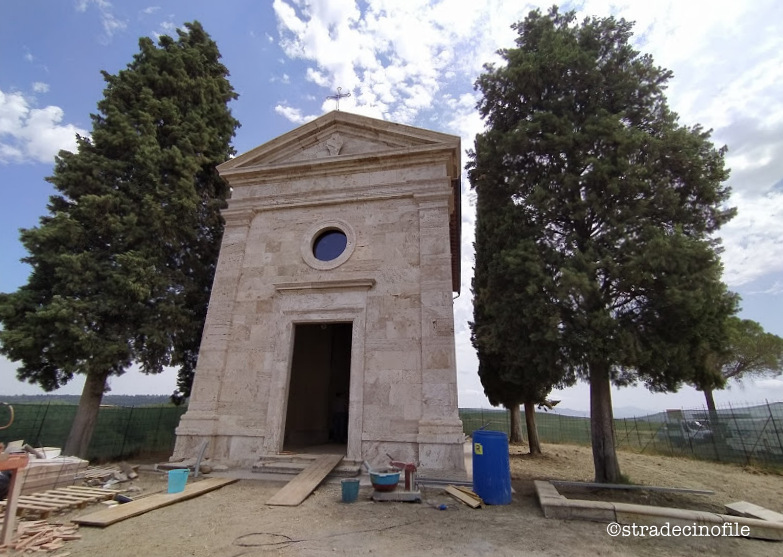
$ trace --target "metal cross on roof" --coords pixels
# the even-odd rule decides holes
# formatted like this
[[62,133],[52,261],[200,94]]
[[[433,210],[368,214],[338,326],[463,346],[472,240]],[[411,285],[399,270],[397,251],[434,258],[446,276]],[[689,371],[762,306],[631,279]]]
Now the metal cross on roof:
[[351,96],[351,92],[345,93],[341,93],[341,87],[337,87],[337,91],[336,95],[327,96],[326,98],[328,99],[335,100],[336,102],[336,108],[339,112],[339,102],[341,98],[346,98]]

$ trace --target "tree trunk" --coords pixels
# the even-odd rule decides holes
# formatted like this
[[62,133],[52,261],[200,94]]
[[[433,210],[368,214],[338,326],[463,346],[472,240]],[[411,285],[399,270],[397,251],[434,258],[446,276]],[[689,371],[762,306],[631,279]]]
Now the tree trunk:
[[717,412],[713,394],[713,389],[704,389],[704,392],[708,410],[709,418],[709,426],[712,437],[713,448],[715,448],[716,456],[719,455],[719,447],[725,447],[726,444],[723,425]]
[[713,416],[717,414],[717,412],[712,389],[705,388],[704,393],[706,401],[707,406],[710,416]]
[[535,412],[536,404],[529,401],[524,403],[525,409],[526,426],[528,434],[529,446],[529,450],[530,454],[541,454],[541,450],[535,417]]
[[620,481],[621,475],[615,447],[615,436],[610,384],[609,366],[603,362],[590,366],[591,427],[592,448],[595,471],[595,483],[616,483]]
[[509,443],[523,443],[522,433],[521,416],[520,406],[518,404],[514,404],[508,407],[507,407],[510,413],[510,430]]
[[109,372],[87,375],[75,417],[63,451],[65,455],[86,458],[89,445],[94,431]]

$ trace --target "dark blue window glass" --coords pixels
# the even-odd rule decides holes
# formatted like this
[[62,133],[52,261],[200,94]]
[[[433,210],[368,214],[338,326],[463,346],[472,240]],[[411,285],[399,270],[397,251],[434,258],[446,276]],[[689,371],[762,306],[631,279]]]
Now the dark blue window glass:
[[313,246],[313,253],[316,258],[321,261],[331,261],[337,258],[344,252],[347,245],[347,237],[341,230],[329,230],[320,234],[316,239]]

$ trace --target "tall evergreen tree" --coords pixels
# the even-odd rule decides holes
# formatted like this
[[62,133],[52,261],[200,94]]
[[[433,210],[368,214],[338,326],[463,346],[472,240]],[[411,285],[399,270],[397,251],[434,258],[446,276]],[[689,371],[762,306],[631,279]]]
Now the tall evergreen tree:
[[653,391],[672,391],[686,381],[711,373],[708,358],[726,342],[725,318],[736,311],[736,300],[723,286],[715,232],[735,214],[723,205],[729,196],[723,149],[716,149],[701,126],[683,127],[667,105],[663,90],[672,73],[654,65],[652,58],[635,50],[630,43],[632,24],[623,20],[589,18],[577,25],[574,12],[562,13],[555,6],[546,16],[535,10],[513,27],[518,33],[515,48],[502,50],[503,66],[488,65],[476,85],[484,95],[478,106],[488,128],[477,136],[468,174],[479,196],[508,200],[527,238],[529,256],[539,259],[550,286],[541,290],[543,311],[555,314],[562,361],[568,373],[579,376],[590,383],[591,430],[596,482],[615,482],[621,475],[616,455],[610,385],[625,385],[640,380]]
[[533,240],[533,231],[524,229],[525,222],[514,217],[515,207],[508,196],[495,196],[491,190],[479,189],[477,197],[476,247],[476,262],[473,281],[474,315],[471,338],[479,359],[479,376],[489,401],[494,405],[502,405],[511,411],[511,441],[521,441],[521,423],[520,404],[524,404],[530,452],[536,454],[541,452],[535,421],[535,406],[544,403],[553,386],[564,386],[573,382],[573,376],[566,373],[559,343],[557,312],[552,311],[554,281],[546,273],[546,265]]
[[33,268],[27,284],[14,293],[0,295],[0,352],[21,364],[17,376],[50,391],[63,385],[79,372],[87,377],[78,410],[64,453],[85,456],[109,377],[123,374],[134,362],[146,373],[159,373],[165,365],[179,366],[185,376],[193,372],[223,228],[220,212],[229,190],[214,168],[233,154],[230,142],[238,125],[226,104],[237,97],[230,84],[217,47],[197,21],[178,31],[178,39],[162,35],[156,43],[144,36],[131,63],[116,75],[102,72],[107,85],[92,121],[92,137],[79,137],[77,153],[61,151],[50,179],[57,193],[50,198],[49,215],[42,218],[38,227],[21,231],[21,239],[29,254],[25,261]]

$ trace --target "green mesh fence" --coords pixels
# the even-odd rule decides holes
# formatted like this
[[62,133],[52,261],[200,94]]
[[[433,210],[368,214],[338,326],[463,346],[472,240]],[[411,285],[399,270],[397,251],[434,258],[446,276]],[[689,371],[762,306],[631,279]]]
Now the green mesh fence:
[[[175,429],[187,408],[170,406],[148,407],[101,407],[88,453],[88,459],[92,461],[104,461],[126,459],[142,456],[171,455],[176,438]],[[15,420],[9,428],[0,432],[0,440],[7,442],[21,440],[35,447],[64,447],[77,407],[72,405],[56,404],[14,404]]]
[[[779,468],[783,467],[783,401],[739,408],[720,408],[715,413],[704,409],[672,410],[642,417],[615,419],[615,439],[618,448],[640,452],[672,455],[745,465],[758,465]],[[540,442],[545,443],[590,445],[590,418],[566,416],[549,412],[535,412]],[[480,428],[510,433],[510,414],[507,410],[459,409],[464,431],[468,435]],[[527,442],[525,426],[523,422],[523,439]]]
[[[753,464],[778,468],[783,467],[783,401],[740,408],[722,408],[711,414],[706,409],[686,410],[672,410],[648,416],[615,420],[615,437],[618,448],[645,453],[665,454],[746,465]],[[175,429],[187,407],[152,406],[148,407],[101,407],[88,455],[89,460],[102,461],[125,459],[142,456],[166,456],[172,453],[176,438]],[[0,432],[0,441],[22,440],[36,447],[48,446],[64,447],[76,410],[76,405],[51,404],[14,404],[15,419],[10,428]],[[549,412],[536,412],[539,439],[544,443],[590,445],[590,418],[566,416]],[[509,411],[492,409],[460,409],[459,413],[466,435],[480,428],[510,432]],[[523,426],[523,438],[527,434]]]

